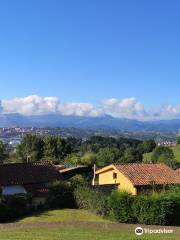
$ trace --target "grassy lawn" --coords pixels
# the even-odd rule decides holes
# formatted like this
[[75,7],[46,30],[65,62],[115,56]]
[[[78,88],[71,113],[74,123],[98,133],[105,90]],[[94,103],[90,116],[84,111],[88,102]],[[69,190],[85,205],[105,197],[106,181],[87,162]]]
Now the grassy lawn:
[[[134,231],[136,225],[128,224],[120,224],[109,221],[102,218],[86,211],[82,210],[73,210],[67,209],[65,210],[48,211],[46,212],[35,216],[27,217],[14,223],[6,224],[0,224],[0,239],[3,240],[91,240],[133,240],[137,239],[160,240],[176,240],[180,239],[180,228],[174,228],[175,234],[152,235],[146,235],[139,237],[135,236]],[[151,227],[152,229],[160,227]]]

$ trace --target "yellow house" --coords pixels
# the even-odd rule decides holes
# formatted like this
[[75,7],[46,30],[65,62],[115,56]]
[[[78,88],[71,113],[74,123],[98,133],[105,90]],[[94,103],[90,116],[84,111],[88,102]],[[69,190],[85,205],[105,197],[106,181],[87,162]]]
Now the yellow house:
[[176,172],[172,169],[166,165],[162,163],[156,164],[136,163],[130,164],[113,164],[105,167],[96,171],[96,175],[97,185],[110,185],[115,184],[118,186],[118,190],[122,191],[126,191],[132,194],[132,195],[136,195],[145,190],[152,189],[152,186],[157,189],[162,189],[165,185],[176,184],[180,184],[180,178]]

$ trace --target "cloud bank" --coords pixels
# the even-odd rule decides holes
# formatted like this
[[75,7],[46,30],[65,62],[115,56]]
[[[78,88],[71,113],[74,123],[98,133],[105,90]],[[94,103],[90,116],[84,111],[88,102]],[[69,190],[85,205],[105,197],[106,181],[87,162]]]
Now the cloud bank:
[[34,115],[55,114],[61,114],[66,116],[70,116],[72,115],[76,116],[93,117],[103,116],[104,114],[108,114],[115,117],[122,118],[141,120],[143,121],[152,120],[180,119],[180,104],[175,106],[169,105],[165,105],[158,108],[154,108],[154,110],[145,109],[144,105],[135,98],[132,97],[123,99],[112,98],[103,100],[100,106],[96,107],[89,103],[79,102],[63,103],[56,97],[43,97],[36,95],[33,95],[21,98],[17,98],[6,100],[0,100],[0,113],[17,113],[28,116]]

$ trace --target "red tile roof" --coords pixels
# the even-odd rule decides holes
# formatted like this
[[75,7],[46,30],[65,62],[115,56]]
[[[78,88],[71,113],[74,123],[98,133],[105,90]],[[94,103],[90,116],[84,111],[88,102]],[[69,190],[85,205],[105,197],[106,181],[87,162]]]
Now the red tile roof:
[[52,163],[48,162],[35,162],[33,163],[16,163],[4,164],[0,164],[0,186],[9,185],[18,185],[23,184],[21,185],[28,184],[39,183],[50,182],[56,180],[62,179],[61,175],[57,169],[56,169]]
[[135,163],[133,164],[115,164],[114,166],[124,175],[132,182],[134,186],[150,185],[153,182],[158,185],[179,183],[180,185],[180,176],[172,169],[163,163],[155,164]]

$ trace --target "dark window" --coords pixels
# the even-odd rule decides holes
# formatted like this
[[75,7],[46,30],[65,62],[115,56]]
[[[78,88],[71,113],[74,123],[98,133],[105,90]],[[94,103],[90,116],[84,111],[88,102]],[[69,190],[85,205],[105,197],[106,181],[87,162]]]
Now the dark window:
[[117,179],[117,173],[113,173],[113,179]]

